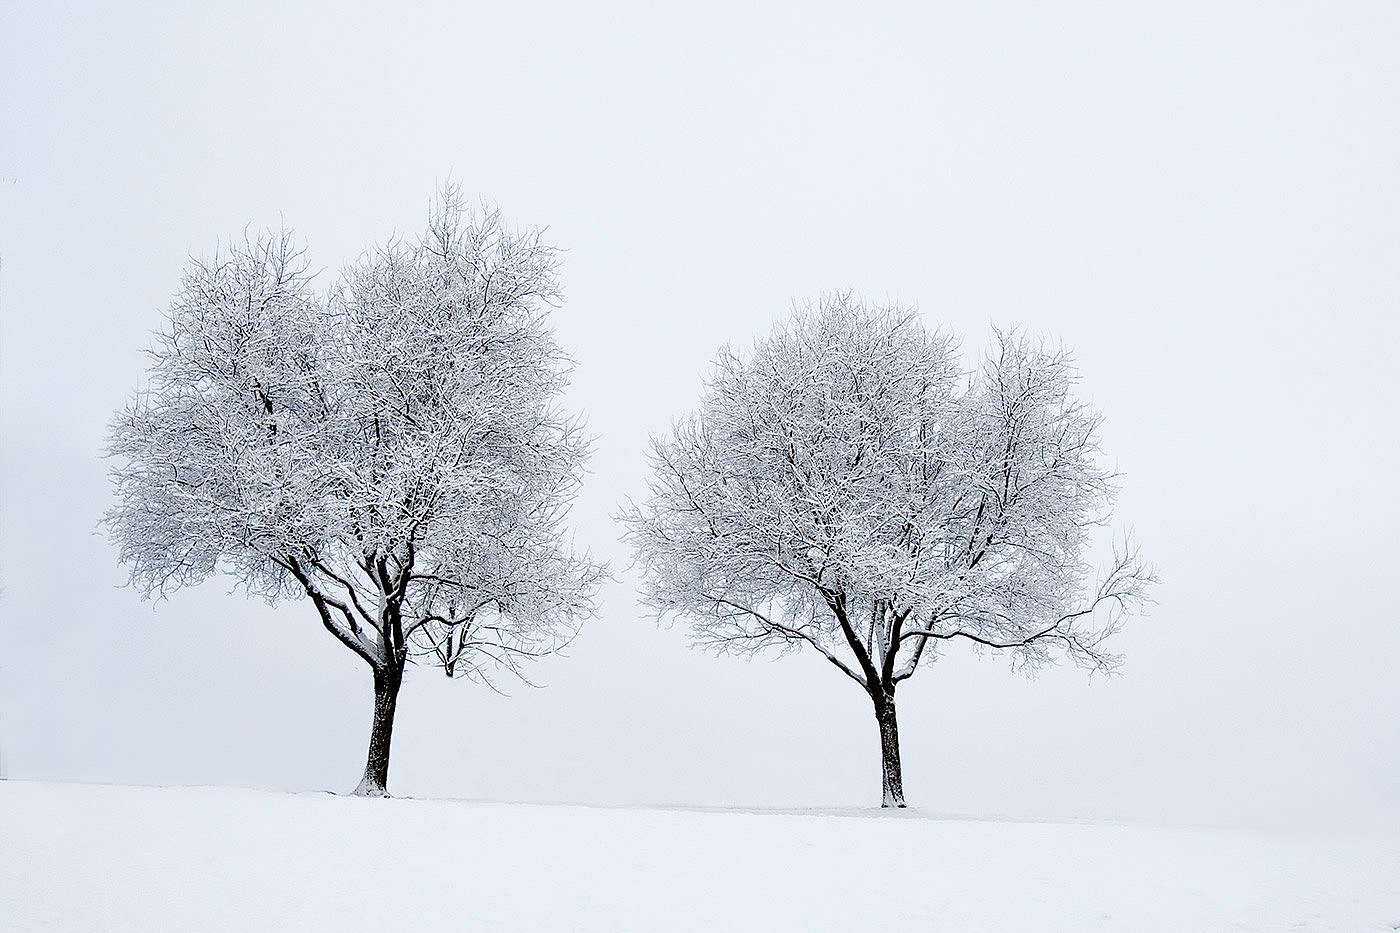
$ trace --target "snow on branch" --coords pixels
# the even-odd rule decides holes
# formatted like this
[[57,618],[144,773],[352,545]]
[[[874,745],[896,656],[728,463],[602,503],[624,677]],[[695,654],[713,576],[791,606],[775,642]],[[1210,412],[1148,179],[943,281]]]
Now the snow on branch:
[[1141,607],[1154,577],[1127,541],[1097,584],[1083,560],[1092,532],[1109,519],[1115,478],[1100,465],[1099,414],[1073,395],[1077,378],[1070,355],[1059,345],[1016,331],[995,331],[993,348],[971,375],[959,365],[957,340],[948,332],[927,330],[909,308],[873,306],[842,292],[799,307],[746,354],[726,348],[717,358],[699,408],[652,442],[650,495],[620,515],[644,573],[646,601],[658,615],[686,620],[698,643],[725,651],[812,648],[870,692],[888,692],[953,639],[1013,653],[1017,664],[1034,666],[1061,655],[1092,669],[1113,669],[1118,659],[1103,648],[1126,614]]
[[431,660],[451,675],[471,675],[487,665],[518,671],[520,662],[565,645],[588,613],[604,568],[566,545],[564,524],[588,451],[580,423],[557,406],[573,365],[556,342],[547,312],[559,300],[558,255],[535,231],[511,231],[493,208],[470,209],[448,188],[434,207],[424,236],[371,250],[323,294],[315,288],[301,250],[286,232],[234,244],[211,259],[193,261],[168,312],[168,327],[153,346],[146,388],[113,421],[108,445],[118,502],[104,519],[136,586],[151,597],[226,571],[250,591],[273,600],[292,595],[309,597],[327,629],[376,669],[414,657]]

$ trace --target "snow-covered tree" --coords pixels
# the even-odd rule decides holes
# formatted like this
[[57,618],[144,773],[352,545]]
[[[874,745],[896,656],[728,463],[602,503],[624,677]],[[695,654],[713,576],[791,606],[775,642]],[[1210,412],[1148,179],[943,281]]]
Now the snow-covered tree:
[[375,250],[347,269],[327,297],[316,293],[304,262],[287,233],[237,245],[213,261],[193,263],[169,311],[169,326],[152,349],[147,389],[114,420],[109,446],[118,501],[105,520],[136,585],[149,597],[227,571],[251,593],[267,598],[306,597],[326,629],[370,666],[374,677],[374,716],[365,771],[356,793],[385,794],[396,699],[408,660],[435,664],[449,674],[488,681],[494,669],[521,673],[521,663],[565,644],[588,613],[603,569],[565,543],[562,524],[587,455],[579,424],[556,407],[571,368],[547,321],[559,295],[556,253],[534,232],[512,233],[494,210],[470,211],[450,189],[434,208],[425,236]]
[[1099,415],[1074,397],[1075,372],[1065,351],[1019,332],[996,332],[994,348],[970,379],[959,364],[957,343],[948,332],[929,332],[911,309],[871,307],[850,294],[835,294],[799,308],[747,354],[721,351],[698,409],[653,442],[651,495],[622,513],[646,579],[646,598],[660,616],[687,619],[699,644],[733,652],[812,649],[867,693],[879,728],[885,806],[904,806],[895,700],[897,686],[933,660],[942,644],[961,639],[983,648],[1013,651],[1015,663],[1032,667],[1061,656],[1094,670],[1112,668],[1119,660],[1104,649],[1105,640],[1143,599],[1152,576],[1126,543],[1095,586],[1084,558],[1091,530],[1107,521],[1113,494],[1110,476],[1099,463]]

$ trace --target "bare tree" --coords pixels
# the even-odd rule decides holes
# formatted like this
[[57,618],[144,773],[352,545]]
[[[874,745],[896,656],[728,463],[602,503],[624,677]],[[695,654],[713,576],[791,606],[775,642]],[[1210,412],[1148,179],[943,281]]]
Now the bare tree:
[[105,520],[136,585],[151,597],[226,570],[253,595],[308,598],[324,627],[372,668],[376,704],[364,775],[355,793],[385,795],[396,701],[407,661],[413,659],[490,683],[491,670],[521,671],[521,663],[565,644],[589,611],[602,568],[563,543],[562,525],[587,453],[579,425],[556,408],[570,368],[546,320],[559,295],[556,252],[534,234],[508,231],[495,211],[470,212],[450,189],[433,210],[426,235],[411,243],[394,242],[351,265],[325,299],[315,292],[304,261],[287,234],[240,244],[212,262],[194,262],[169,312],[169,327],[152,350],[148,388],[114,420],[109,447],[119,502]]
[[1017,332],[996,332],[995,348],[971,379],[959,368],[957,343],[947,332],[928,332],[910,309],[870,307],[850,294],[836,294],[800,308],[747,355],[722,350],[698,410],[653,443],[651,496],[621,515],[646,576],[646,597],[659,616],[687,618],[699,643],[727,652],[812,649],[867,693],[881,737],[884,806],[904,806],[895,700],[897,686],[934,658],[941,644],[961,639],[983,648],[1014,652],[1014,663],[1033,667],[1060,655],[1094,670],[1111,669],[1119,660],[1103,648],[1127,611],[1142,603],[1151,575],[1126,543],[1098,584],[1090,588],[1083,556],[1090,531],[1107,520],[1113,495],[1110,475],[1098,464],[1099,415],[1073,397],[1074,371],[1064,350]]

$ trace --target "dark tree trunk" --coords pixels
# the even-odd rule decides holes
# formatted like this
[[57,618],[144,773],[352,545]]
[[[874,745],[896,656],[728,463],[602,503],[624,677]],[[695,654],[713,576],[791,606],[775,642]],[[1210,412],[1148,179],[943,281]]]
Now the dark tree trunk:
[[393,725],[398,694],[402,680],[402,667],[396,668],[391,664],[388,668],[374,671],[374,689],[375,699],[373,720],[364,774],[353,794],[360,796],[374,796],[387,797],[388,770],[390,755]]
[[882,808],[902,808],[906,806],[903,787],[896,710],[893,695],[888,695],[875,699],[875,712],[879,728],[882,768]]

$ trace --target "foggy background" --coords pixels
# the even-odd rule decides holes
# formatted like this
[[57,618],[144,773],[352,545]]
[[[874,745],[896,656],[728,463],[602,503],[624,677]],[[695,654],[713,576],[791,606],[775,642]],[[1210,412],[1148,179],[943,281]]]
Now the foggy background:
[[814,5],[308,8],[0,4],[0,765],[13,778],[350,790],[360,775],[372,708],[369,670],[321,628],[309,604],[248,601],[221,578],[152,606],[136,597],[96,524],[111,499],[101,452],[107,421],[139,385],[150,338],[189,258],[253,227],[292,227],[325,277],[392,233],[417,234],[438,183],[451,179],[566,250],[559,338],[579,362],[568,404],[584,412],[597,446],[573,518],[578,543],[611,561],[618,578],[570,651],[531,669],[543,689],[507,683],[511,696],[411,669],[400,702],[390,779],[395,794],[528,801],[760,807],[878,805],[877,733],[867,700],[816,655],[716,660],[643,615],[613,512],[645,488],[645,439],[696,404],[707,365],[723,342],[746,345],[797,299],[836,287],[910,302],[962,334],[970,367],[996,321],[1059,335],[1078,355],[1083,393],[1105,411],[1104,447],[1123,475],[1115,527],[1132,529],[1163,578],[1155,608],[1116,639],[1127,664],[1116,679],[1053,667],[1030,680],[959,644],[900,689],[905,779],[911,805],[951,814],[1347,828],[1400,827],[1400,546],[1400,441],[1400,6],[1393,4]]

